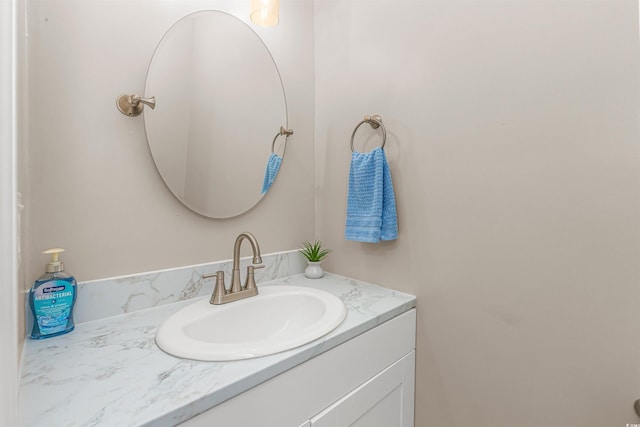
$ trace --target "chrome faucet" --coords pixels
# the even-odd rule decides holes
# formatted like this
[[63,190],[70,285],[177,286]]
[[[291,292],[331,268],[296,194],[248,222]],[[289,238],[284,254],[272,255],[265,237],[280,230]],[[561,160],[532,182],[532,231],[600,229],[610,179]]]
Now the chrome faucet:
[[[258,291],[255,281],[254,270],[259,268],[263,268],[259,245],[254,235],[248,232],[244,232],[237,237],[235,242],[234,249],[233,268],[231,282],[231,287],[228,291],[225,284],[223,271],[217,271],[215,274],[203,275],[202,278],[216,277],[216,281],[210,303],[217,305],[235,301],[257,295]],[[253,265],[247,266],[247,275],[244,286],[240,284],[240,273],[239,269],[240,257],[240,247],[244,239],[247,239],[251,245],[253,253]]]

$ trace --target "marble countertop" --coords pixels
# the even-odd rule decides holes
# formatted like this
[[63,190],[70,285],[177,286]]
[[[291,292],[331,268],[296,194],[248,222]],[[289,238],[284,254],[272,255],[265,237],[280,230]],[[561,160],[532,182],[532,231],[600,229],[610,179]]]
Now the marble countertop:
[[336,329],[324,337],[295,349],[265,357],[231,362],[204,362],[180,359],[164,353],[155,343],[155,333],[160,324],[179,309],[197,300],[193,299],[78,324],[75,330],[69,334],[40,341],[29,340],[25,343],[20,394],[20,424],[25,427],[78,426],[173,426],[223,402],[414,307],[416,302],[415,296],[328,273],[322,279],[310,280],[299,274],[258,284],[258,286],[296,285],[321,289],[340,297],[348,309],[346,320]]

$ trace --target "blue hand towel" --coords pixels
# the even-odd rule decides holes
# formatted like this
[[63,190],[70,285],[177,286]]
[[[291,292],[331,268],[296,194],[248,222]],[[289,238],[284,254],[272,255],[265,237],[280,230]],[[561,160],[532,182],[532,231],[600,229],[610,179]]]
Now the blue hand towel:
[[264,194],[269,190],[275,179],[277,175],[282,162],[282,158],[276,154],[272,152],[268,160],[263,183],[262,190],[262,194]]
[[346,239],[355,241],[376,243],[382,240],[396,240],[398,235],[396,205],[394,191],[389,166],[383,149],[379,147],[368,153],[353,152],[350,169],[347,206],[347,213],[345,235]]

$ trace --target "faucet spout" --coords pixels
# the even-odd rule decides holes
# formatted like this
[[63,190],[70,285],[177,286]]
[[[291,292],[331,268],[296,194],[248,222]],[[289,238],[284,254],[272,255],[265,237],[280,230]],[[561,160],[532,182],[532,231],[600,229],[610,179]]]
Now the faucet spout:
[[259,245],[254,235],[248,232],[242,232],[236,239],[234,248],[233,270],[239,269],[240,250],[243,240],[247,239],[251,245],[253,253],[253,264],[261,264],[262,262]]
[[253,264],[261,264],[262,262],[259,245],[254,235],[248,232],[242,232],[236,239],[234,247],[234,254],[232,275],[230,292],[233,293],[253,289],[257,295],[257,290],[253,273],[253,269],[264,267],[261,265],[257,265],[249,266],[247,274],[247,278],[244,287],[240,284],[240,272],[239,268],[240,258],[240,251],[241,245],[244,240],[248,240],[252,248],[253,256]]

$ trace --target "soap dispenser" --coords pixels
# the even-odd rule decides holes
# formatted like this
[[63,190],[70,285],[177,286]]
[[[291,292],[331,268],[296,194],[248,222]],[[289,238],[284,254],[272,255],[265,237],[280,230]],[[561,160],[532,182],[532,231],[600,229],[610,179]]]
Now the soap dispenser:
[[42,252],[51,256],[50,262],[46,264],[45,274],[35,281],[30,291],[29,301],[34,321],[30,338],[35,339],[49,338],[70,332],[74,329],[73,310],[77,294],[77,284],[74,277],[64,272],[64,265],[59,259],[59,255],[65,249],[55,248]]

